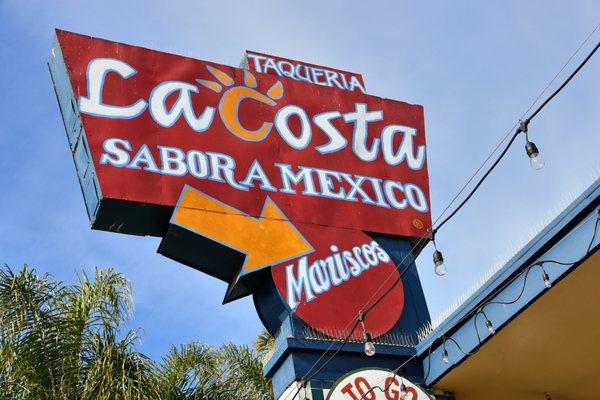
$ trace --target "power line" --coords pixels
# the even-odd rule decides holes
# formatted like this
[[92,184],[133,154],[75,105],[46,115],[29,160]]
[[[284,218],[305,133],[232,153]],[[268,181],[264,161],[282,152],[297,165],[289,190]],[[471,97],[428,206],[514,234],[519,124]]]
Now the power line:
[[554,93],[545,100],[527,120],[527,121],[531,121],[553,98],[571,81],[589,60],[594,54],[600,46],[600,42],[594,47],[594,48],[582,62],[563,83]]
[[[600,27],[599,23],[586,37],[554,76],[545,86],[523,114],[521,115],[520,120],[524,119],[534,106],[541,98],[549,88],[562,73],[594,34]],[[495,146],[486,158],[457,192],[440,215],[438,219],[443,215],[458,198],[471,182],[483,168],[513,131],[519,126],[519,122],[515,122],[503,137]]]
[[[561,85],[533,112],[531,116],[524,120],[517,129],[503,150],[495,161],[488,169],[469,193],[450,215],[449,215],[435,228],[431,229],[431,238],[434,242],[436,232],[445,224],[456,215],[461,208],[468,202],[491,173],[505,156],[519,134],[523,132],[527,133],[527,127],[530,122],[577,74],[600,47],[600,42],[599,42],[588,55]],[[379,299],[364,312],[366,314],[386,296],[390,293],[393,288],[402,278],[402,274],[391,287],[387,290]]]
[[[543,265],[549,263],[557,264],[565,266],[572,266],[583,261],[590,254],[598,232],[598,228],[600,224],[600,209],[596,209],[596,219],[591,239],[584,254],[578,260],[564,262],[552,259],[542,260],[536,261],[504,284],[486,296],[487,302],[485,299],[480,306],[474,308],[462,317],[450,327],[446,329],[446,332],[450,332],[466,319],[475,314],[473,321],[474,328],[478,341],[475,350],[471,351],[465,351],[455,339],[451,337],[442,336],[432,340],[428,348],[428,356],[429,360],[428,364],[427,373],[424,377],[421,384],[425,384],[430,373],[431,361],[430,356],[434,345],[437,341],[442,340],[443,350],[443,357],[447,357],[447,353],[445,345],[447,341],[452,342],[463,355],[469,356],[477,353],[481,348],[482,342],[477,325],[477,317],[480,315],[486,317],[486,323],[492,324],[485,313],[485,307],[493,304],[502,305],[510,305],[519,301],[522,297],[526,288],[529,272],[536,266],[541,268],[543,281],[547,289],[551,288],[551,283],[545,270]],[[523,283],[518,295],[514,299],[506,301],[494,301],[490,300],[507,287],[514,282],[521,276],[524,276]],[[380,381],[357,400],[362,400],[375,389],[386,392],[394,381],[392,381],[383,388],[379,385],[383,380]],[[417,356],[416,354],[405,361],[399,366],[392,371],[392,377],[395,378],[399,371],[409,362]],[[490,335],[494,335],[493,326]]]
[[[503,158],[511,147],[519,133],[523,132],[527,133],[527,125],[572,79],[578,73],[594,54],[600,46],[600,41],[594,48],[566,80],[562,83],[560,87],[547,98],[530,117],[522,121],[507,145],[503,150],[500,155],[465,198],[455,209],[452,213],[441,222],[436,228],[432,228],[427,235],[423,235],[402,259],[399,265],[403,264],[408,255],[412,253],[422,242],[428,238],[434,240],[435,234],[441,227],[457,214],[457,213],[471,198]],[[354,332],[358,325],[358,319],[341,344],[332,355],[316,372],[301,380],[301,387],[324,369],[343,348]],[[450,206],[466,188],[476,175],[483,167],[508,136],[508,133],[499,143],[474,174],[461,189],[432,225],[434,225],[449,208]],[[598,28],[600,24],[593,30],[561,69],[546,86],[525,113],[526,114],[541,97],[557,77],[566,67]],[[413,255],[413,258],[389,289],[384,292],[376,301],[363,312],[365,316],[370,311],[386,297],[401,280],[416,258]],[[310,368],[308,374],[311,372],[316,365],[332,349],[334,341]],[[377,289],[373,293],[377,293],[390,278],[391,273]],[[300,392],[300,387],[296,392],[292,399],[294,400]],[[510,133],[517,125],[516,123],[511,129]],[[375,297],[373,296],[365,305],[365,306]],[[350,326],[351,320],[346,327]]]
[[[519,132],[517,131],[498,159],[490,168],[477,184],[467,197],[457,208],[453,213],[438,225],[439,226],[430,232],[434,234],[439,228],[454,216],[459,209],[468,201],[504,156],[514,141]],[[463,186],[433,223],[434,226],[442,216],[465,189],[487,162],[509,135],[519,124],[517,121],[513,126],[493,150],[476,171]],[[550,81],[529,107],[521,118],[522,118],[528,113],[547,90],[583,47],[600,26],[600,24],[598,24],[569,58],[556,75]],[[590,54],[561,86],[558,90],[553,93],[536,111],[528,120],[530,121],[548,102],[552,98],[568,83],[591,57],[598,47],[598,45]],[[411,252],[421,244],[423,238],[422,236],[411,250]],[[376,291],[380,290],[389,278],[384,281],[384,282]],[[373,295],[365,305],[369,303],[374,297]],[[384,296],[390,291],[389,289]]]
[[570,82],[591,58],[600,46],[600,41],[583,61],[579,65],[559,87],[526,119],[522,121],[519,127],[515,132],[508,144],[498,158],[478,182],[462,202],[457,206],[453,212],[440,223],[434,231],[438,230],[454,216],[468,201],[498,164],[505,155],[510,147],[514,142],[519,133],[527,132],[527,126],[550,101]]

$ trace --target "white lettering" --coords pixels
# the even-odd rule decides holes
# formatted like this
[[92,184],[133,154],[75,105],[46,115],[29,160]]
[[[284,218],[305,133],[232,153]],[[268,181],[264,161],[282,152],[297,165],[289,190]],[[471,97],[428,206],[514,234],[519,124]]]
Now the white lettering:
[[[413,140],[417,133],[416,129],[401,125],[389,125],[384,128],[382,132],[382,150],[385,161],[390,165],[395,166],[406,160],[409,167],[414,170],[418,170],[422,168],[425,160],[425,146],[419,146],[417,150],[417,156],[414,155],[414,145]],[[399,132],[403,132],[403,138],[400,147],[396,153],[393,152],[394,135]]]
[[[279,110],[275,117],[275,126],[281,136],[289,146],[297,150],[301,150],[307,147],[312,137],[312,130],[309,119],[305,111],[300,107],[293,105],[288,105]],[[301,131],[299,136],[295,136],[289,127],[289,118],[295,115],[300,119],[301,125]]]
[[[129,153],[127,152],[132,150],[130,143],[126,140],[114,138],[109,138],[103,143],[103,147],[106,153],[102,154],[99,161],[100,164],[110,164],[117,167],[124,167],[129,163],[130,157]],[[124,148],[118,148],[119,145]]]
[[[150,111],[153,118],[158,124],[164,127],[170,127],[174,125],[182,114],[190,127],[197,132],[202,132],[207,130],[211,125],[215,112],[214,107],[206,107],[200,116],[196,117],[192,104],[191,93],[198,93],[199,89],[195,86],[184,82],[172,81],[163,83],[155,88],[150,95]],[[169,111],[167,109],[166,100],[172,93],[178,93],[177,99]]]
[[326,154],[336,152],[346,147],[347,141],[339,131],[331,122],[332,120],[340,117],[342,113],[336,112],[327,112],[318,114],[313,117],[314,122],[328,137],[330,141],[326,144],[317,146],[314,148],[322,154]]
[[135,69],[125,62],[116,59],[106,58],[98,58],[93,60],[88,64],[87,73],[87,89],[88,97],[79,97],[79,105],[81,112],[86,114],[108,118],[127,119],[133,118],[139,116],[145,109],[147,105],[146,101],[139,99],[134,104],[127,106],[122,106],[108,105],[103,103],[103,87],[105,82],[106,76],[109,72],[115,72],[124,79],[128,79],[137,73]]
[[353,146],[353,151],[358,158],[364,161],[371,161],[376,160],[380,138],[374,138],[370,148],[367,147],[368,129],[368,123],[383,120],[383,111],[367,111],[367,105],[363,103],[355,103],[355,112],[347,113],[343,115],[344,121],[354,123]]
[[297,192],[291,187],[291,183],[297,186],[301,182],[303,182],[305,188],[303,194],[316,196],[317,195],[311,173],[313,169],[300,166],[299,171],[295,176],[291,170],[291,166],[287,164],[274,164],[280,169],[283,188],[279,191],[286,193],[293,194]]
[[400,183],[392,181],[384,181],[384,189],[387,199],[391,206],[397,209],[403,209],[407,207],[407,200],[405,199],[401,201],[398,200],[393,190],[396,189],[404,194],[404,188]]
[[233,187],[240,190],[248,191],[248,187],[238,184],[235,179],[234,174],[236,163],[232,157],[228,155],[219,153],[207,152],[210,161],[211,173],[208,179],[220,182],[226,182]]
[[209,173],[208,161],[206,155],[200,151],[194,150],[190,150],[187,154],[186,158],[190,174],[196,178],[201,179],[207,178]]
[[[152,172],[158,172],[159,170],[153,157],[149,149],[146,145],[143,145],[137,153],[131,162],[127,167],[134,169],[141,169]],[[145,164],[145,168],[141,168],[140,163]]]
[[185,153],[180,149],[172,147],[158,146],[160,152],[162,163],[162,169],[159,171],[164,174],[178,176],[184,176],[187,172],[187,168],[184,162],[185,157]]
[[[289,164],[273,163],[275,169],[265,170],[258,160],[253,160],[246,171],[238,171],[235,159],[230,155],[193,149],[187,151],[174,147],[158,145],[153,149],[144,144],[134,150],[128,139],[110,138],[104,141],[103,150],[98,163],[111,165],[119,168],[124,167],[173,176],[184,176],[188,174],[197,179],[207,179],[226,184],[235,189],[247,191],[254,187],[264,191],[292,194],[300,193],[304,195],[320,197],[349,202],[359,202],[377,207],[403,209],[410,207],[419,212],[425,213],[429,211],[428,201],[424,191],[414,183],[403,183],[391,180],[383,181],[379,178],[357,175],[331,170],[301,166],[293,167]],[[360,248],[355,260],[362,266],[361,255],[366,256]],[[278,169],[279,175],[272,177],[267,173]],[[245,178],[241,181],[236,180],[236,172]],[[342,254],[341,260],[345,262]]]
[[266,57],[254,54],[248,53],[247,54],[248,58],[252,59],[254,63],[255,70],[260,73],[264,72],[261,70],[260,60],[264,60],[267,58]]
[[294,273],[294,266],[293,264],[286,266],[287,298],[287,303],[292,310],[295,310],[298,305],[301,301],[303,292],[306,301],[309,302],[315,298],[309,280],[307,268],[307,257],[304,256],[299,259],[297,273]]
[[429,208],[428,205],[427,200],[424,193],[421,188],[420,188],[414,184],[410,183],[405,185],[405,192],[408,200],[411,206],[416,210],[420,212],[427,212]]
[[259,187],[264,190],[273,191],[277,191],[277,189],[272,185],[263,169],[258,161],[259,160],[254,160],[248,171],[246,178],[240,183],[250,187],[254,187],[254,181],[260,181]]
[[[301,257],[298,261],[296,271],[293,264],[286,266],[287,304],[294,310],[304,298],[306,302],[310,302],[318,296],[329,291],[334,287],[339,286],[353,278],[357,277],[372,267],[376,267],[382,262],[389,262],[391,259],[375,240],[371,242],[356,246],[349,250],[340,251],[337,245],[331,245],[330,249],[333,254],[323,259],[314,260],[308,267],[308,256]],[[360,256],[362,252],[367,262],[363,262]]]
[[334,184],[332,180],[332,177],[336,179],[339,182],[341,182],[341,174],[338,172],[325,170],[321,169],[317,169],[316,171],[319,181],[321,192],[321,196],[333,198],[338,199],[345,199],[346,195],[345,191],[342,187],[336,192],[331,191],[334,189]]

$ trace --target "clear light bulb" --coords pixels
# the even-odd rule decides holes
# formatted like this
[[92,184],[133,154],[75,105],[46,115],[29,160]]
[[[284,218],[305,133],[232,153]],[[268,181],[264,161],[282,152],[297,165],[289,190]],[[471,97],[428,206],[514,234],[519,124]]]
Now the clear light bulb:
[[374,355],[376,351],[375,346],[373,342],[373,340],[370,334],[365,330],[363,333],[364,347],[364,351],[366,355],[370,357]]
[[543,168],[545,164],[544,161],[540,155],[537,147],[534,142],[527,141],[525,146],[526,152],[530,159],[530,164],[535,170],[539,170]]
[[489,319],[486,319],[486,320],[485,324],[488,331],[491,335],[495,334],[495,330],[492,323]]
[[544,271],[543,278],[544,284],[547,289],[551,288],[552,284],[547,273],[545,272]]
[[435,265],[435,272],[438,276],[442,276],[446,275],[447,271],[447,270],[444,263],[442,262],[440,263]]
[[545,163],[542,157],[541,157],[538,152],[536,155],[530,157],[530,163],[532,168],[536,170],[539,170],[543,168],[545,164]]
[[446,349],[443,349],[442,356],[442,361],[446,364],[450,363],[449,362],[449,360],[448,351]]
[[376,352],[375,346],[373,342],[371,341],[367,341],[366,343],[365,341],[364,350],[365,354],[370,357],[374,355]]
[[447,272],[447,270],[444,264],[444,260],[443,256],[441,252],[437,250],[435,250],[433,254],[433,259],[435,267],[435,273],[439,276],[444,276]]

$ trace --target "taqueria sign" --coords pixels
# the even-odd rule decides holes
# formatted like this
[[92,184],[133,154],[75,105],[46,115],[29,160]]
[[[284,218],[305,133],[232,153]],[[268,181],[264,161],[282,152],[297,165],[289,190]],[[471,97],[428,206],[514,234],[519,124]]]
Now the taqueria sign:
[[[93,228],[125,233],[163,236],[159,252],[230,283],[226,301],[252,293],[257,284],[251,277],[260,271],[272,279],[285,305],[311,326],[324,331],[351,320],[385,278],[398,273],[388,254],[366,232],[413,238],[423,235],[431,225],[425,138],[422,106],[366,95],[362,76],[249,51],[247,70],[57,30],[50,67],[69,140]],[[373,336],[384,334],[399,320],[405,299],[401,284],[369,316]],[[198,247],[194,256],[181,255],[182,248]]]

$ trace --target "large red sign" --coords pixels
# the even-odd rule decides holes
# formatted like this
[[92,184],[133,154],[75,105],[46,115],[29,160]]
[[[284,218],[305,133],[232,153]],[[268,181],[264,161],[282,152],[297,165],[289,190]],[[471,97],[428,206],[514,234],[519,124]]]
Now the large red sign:
[[[103,201],[127,206],[128,217],[147,207],[163,207],[171,213],[170,224],[243,255],[244,261],[232,278],[220,269],[233,268],[225,263],[211,266],[206,256],[195,267],[232,282],[230,299],[249,293],[241,288],[244,276],[268,267],[284,302],[309,324],[325,332],[336,328],[353,317],[385,279],[398,273],[389,256],[364,231],[415,238],[424,234],[431,225],[423,114],[423,107],[365,94],[361,75],[334,76],[312,65],[312,76],[324,85],[266,71],[261,73],[65,32],[57,30],[57,36]],[[401,284],[370,316],[374,336],[386,332],[399,319],[404,302]],[[96,227],[128,233],[116,220]],[[182,259],[167,249],[174,237],[166,235],[162,246],[170,257]],[[118,207],[112,203],[108,216]]]

